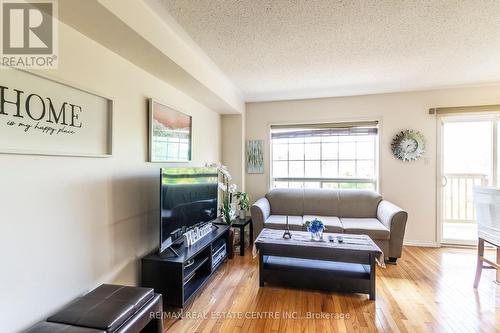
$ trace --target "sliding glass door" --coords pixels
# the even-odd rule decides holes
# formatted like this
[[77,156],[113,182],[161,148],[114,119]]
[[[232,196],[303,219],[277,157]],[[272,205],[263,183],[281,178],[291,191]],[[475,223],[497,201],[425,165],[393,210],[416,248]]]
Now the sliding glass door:
[[494,115],[481,116],[471,115],[442,117],[440,124],[440,175],[441,181],[438,192],[440,196],[440,207],[441,243],[453,244],[472,245],[477,243],[477,226],[475,210],[473,200],[473,186],[498,185],[497,177],[498,139],[497,131],[498,127],[498,116]]

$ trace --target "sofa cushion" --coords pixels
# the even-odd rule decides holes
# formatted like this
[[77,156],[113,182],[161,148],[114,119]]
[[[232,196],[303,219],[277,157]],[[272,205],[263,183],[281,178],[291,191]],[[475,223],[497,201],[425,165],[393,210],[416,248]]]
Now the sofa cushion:
[[378,219],[374,218],[340,218],[345,233],[354,234],[363,234],[367,235],[374,240],[388,240],[390,237],[390,232]]
[[337,216],[347,218],[377,218],[377,209],[382,197],[379,193],[368,190],[339,190],[339,210]]
[[304,189],[304,215],[339,216],[339,211],[340,199],[339,190],[325,189]]
[[326,228],[325,232],[334,233],[342,233],[344,232],[343,227],[339,218],[334,216],[326,216],[308,215],[304,215],[305,216],[303,218],[304,222],[313,220],[313,219],[317,218],[323,222]]
[[[286,215],[270,215],[266,220],[264,224],[265,228],[275,229],[279,229],[284,230],[286,225]],[[303,220],[303,216],[288,216],[288,221],[290,230],[302,230]]]
[[303,207],[304,203],[303,196],[304,198],[304,193],[303,189],[292,189],[283,188],[279,189],[274,189],[265,195],[270,204],[271,210],[271,214],[276,215],[283,215],[302,216],[304,213],[304,209]]

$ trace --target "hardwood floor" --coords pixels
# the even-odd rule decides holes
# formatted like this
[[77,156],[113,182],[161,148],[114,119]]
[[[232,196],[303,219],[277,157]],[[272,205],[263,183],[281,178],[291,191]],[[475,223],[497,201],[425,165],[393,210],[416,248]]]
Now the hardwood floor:
[[[386,269],[377,268],[377,301],[369,301],[367,295],[320,292],[267,286],[258,288],[258,258],[253,258],[250,250],[244,257],[235,256],[213,277],[204,290],[182,314],[182,319],[168,318],[164,321],[168,332],[355,332],[500,332],[500,286],[494,283],[495,271],[485,270],[478,289],[474,291],[473,284],[476,261],[476,249],[405,247],[403,257],[396,266],[388,265]],[[180,315],[173,309],[166,309],[166,315],[174,317]],[[490,251],[487,255],[494,258],[494,252]]]

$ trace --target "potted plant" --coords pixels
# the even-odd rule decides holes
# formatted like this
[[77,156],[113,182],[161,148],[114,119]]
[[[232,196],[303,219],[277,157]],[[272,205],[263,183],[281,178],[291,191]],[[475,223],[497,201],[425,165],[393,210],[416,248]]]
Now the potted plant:
[[221,168],[220,171],[222,175],[222,182],[219,184],[222,194],[221,217],[226,224],[231,225],[235,217],[235,211],[233,203],[233,197],[236,191],[237,187],[235,184],[230,184],[231,176],[227,170]]
[[311,221],[306,221],[304,224],[307,230],[311,235],[311,239],[315,241],[319,241],[323,239],[323,231],[326,229],[323,222],[317,218],[316,218]]
[[238,201],[239,211],[239,218],[241,219],[245,219],[246,217],[247,210],[249,209],[249,203],[250,205],[248,193],[244,192],[238,192],[234,195]]
[[[230,226],[233,222],[235,217],[235,211],[233,201],[233,197],[237,189],[236,185],[230,183],[232,178],[226,166],[225,166],[220,163],[210,163],[205,165],[208,167],[217,167],[219,171],[219,187],[222,199],[220,208],[221,218],[222,221]],[[229,228],[229,244],[231,244],[228,250],[228,257],[232,259],[234,255],[233,247],[234,243],[234,232],[232,228]]]

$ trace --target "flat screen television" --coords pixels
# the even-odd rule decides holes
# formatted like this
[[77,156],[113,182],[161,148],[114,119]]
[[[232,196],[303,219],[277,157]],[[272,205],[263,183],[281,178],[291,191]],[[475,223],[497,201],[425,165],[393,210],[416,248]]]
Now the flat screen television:
[[218,210],[218,172],[217,168],[200,167],[198,168],[165,168],[161,169],[160,214],[160,241],[159,252],[161,253],[178,240],[180,235],[190,227],[202,222],[208,222],[216,219]]

